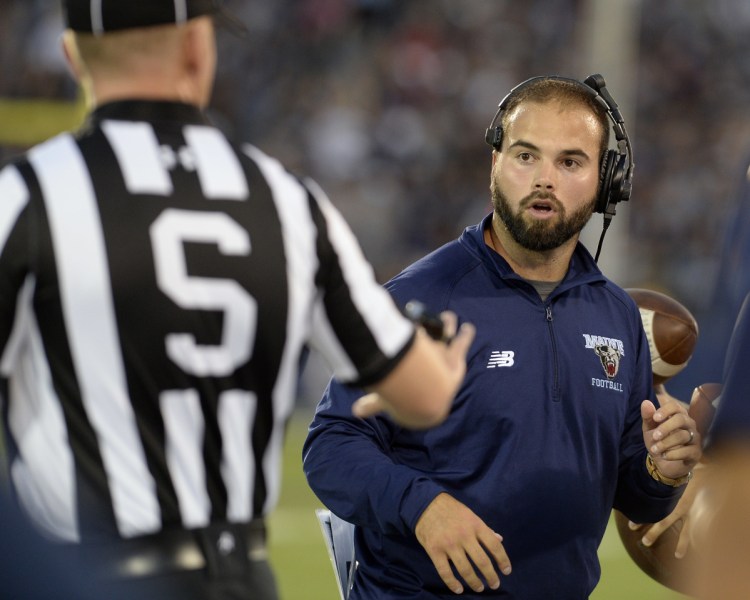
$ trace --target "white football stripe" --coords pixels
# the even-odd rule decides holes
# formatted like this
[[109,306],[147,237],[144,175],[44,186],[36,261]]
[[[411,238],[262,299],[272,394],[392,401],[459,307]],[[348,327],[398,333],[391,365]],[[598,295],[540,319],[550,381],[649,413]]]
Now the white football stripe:
[[649,346],[650,353],[653,363],[654,357],[658,356],[658,352],[655,345],[653,330],[653,323],[655,311],[643,308],[639,308],[640,313]]
[[664,377],[670,377],[675,375],[681,371],[687,364],[687,362],[677,365],[673,365],[666,362],[660,358],[654,358],[652,354],[652,369],[655,374]]

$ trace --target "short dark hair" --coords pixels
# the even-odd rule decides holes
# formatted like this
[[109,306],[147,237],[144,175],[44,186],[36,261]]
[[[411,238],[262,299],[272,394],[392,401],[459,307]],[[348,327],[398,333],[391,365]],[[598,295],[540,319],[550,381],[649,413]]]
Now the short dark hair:
[[527,102],[545,103],[555,101],[565,104],[581,105],[587,108],[594,114],[601,125],[603,134],[600,146],[600,161],[606,153],[609,147],[610,133],[610,122],[607,110],[596,98],[596,92],[585,84],[577,81],[557,78],[540,78],[520,88],[509,97],[506,103],[500,125],[505,133],[510,115],[521,104]]

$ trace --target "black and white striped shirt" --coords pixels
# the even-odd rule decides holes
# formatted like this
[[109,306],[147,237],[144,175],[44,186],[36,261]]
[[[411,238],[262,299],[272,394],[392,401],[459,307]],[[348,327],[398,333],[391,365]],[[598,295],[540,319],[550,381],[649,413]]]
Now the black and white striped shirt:
[[41,527],[61,540],[85,541],[103,537],[132,537],[174,527],[196,528],[218,520],[241,522],[267,514],[278,498],[284,423],[292,411],[302,349],[307,344],[322,352],[339,378],[365,385],[386,375],[413,339],[413,328],[378,285],[349,228],[319,188],[290,175],[278,162],[251,146],[235,147],[193,107],[174,103],[127,101],[101,106],[78,135],[61,134],[0,171],[0,369],[8,383],[6,419],[10,437],[10,476],[21,502]]

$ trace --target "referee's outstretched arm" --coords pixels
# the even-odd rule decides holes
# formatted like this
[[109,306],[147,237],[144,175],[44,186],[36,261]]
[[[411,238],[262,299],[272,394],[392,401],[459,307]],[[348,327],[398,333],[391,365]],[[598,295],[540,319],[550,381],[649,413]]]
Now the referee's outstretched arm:
[[447,344],[433,340],[421,327],[418,331],[414,344],[404,358],[384,380],[373,387],[374,392],[359,399],[353,406],[354,415],[364,418],[385,411],[401,424],[413,428],[425,428],[437,425],[447,417],[454,397],[464,378],[466,369],[466,355],[475,335],[474,326],[468,323],[462,324],[457,335],[453,337],[456,327],[456,315],[448,312],[443,314],[448,339],[454,338]]

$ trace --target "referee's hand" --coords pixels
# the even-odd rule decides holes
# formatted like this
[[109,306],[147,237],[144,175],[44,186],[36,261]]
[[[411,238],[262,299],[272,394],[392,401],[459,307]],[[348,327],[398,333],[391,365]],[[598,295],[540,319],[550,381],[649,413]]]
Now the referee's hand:
[[386,412],[397,422],[407,427],[420,428],[435,426],[444,420],[449,413],[453,398],[462,384],[466,371],[466,355],[475,337],[475,327],[467,322],[457,327],[458,318],[453,312],[445,311],[440,316],[444,326],[442,339],[449,342],[435,341],[422,327],[418,328],[415,343],[399,365],[381,384],[374,386],[376,391],[363,396],[353,403],[352,411],[355,416],[365,418]]

